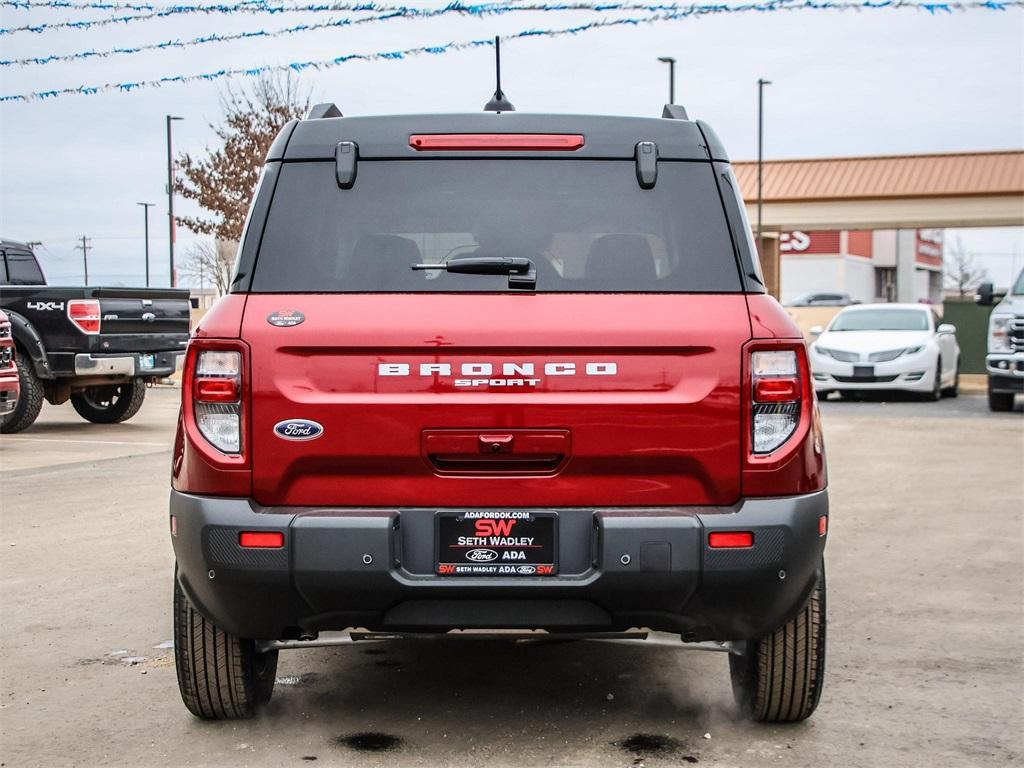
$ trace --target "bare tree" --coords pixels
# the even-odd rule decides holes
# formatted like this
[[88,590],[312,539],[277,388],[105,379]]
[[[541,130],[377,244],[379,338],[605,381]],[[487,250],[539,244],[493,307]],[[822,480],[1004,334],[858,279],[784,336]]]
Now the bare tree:
[[186,253],[186,259],[180,270],[183,276],[188,277],[193,285],[204,289],[207,285],[215,289],[218,297],[227,293],[230,284],[234,260],[234,251],[232,244],[221,241],[197,241]]
[[274,138],[286,122],[303,114],[308,108],[310,101],[308,92],[300,92],[297,80],[290,74],[286,76],[265,76],[256,81],[250,89],[239,91],[229,88],[220,95],[224,115],[222,123],[210,125],[222,145],[213,149],[207,148],[205,156],[197,158],[183,152],[176,160],[180,175],[176,179],[176,187],[183,197],[196,201],[208,215],[176,217],[178,223],[198,234],[212,235],[219,241],[236,242],[240,239],[252,195],[268,150]]
[[956,291],[961,299],[969,293],[973,292],[987,276],[987,271],[975,263],[974,255],[964,247],[962,240],[958,237],[948,249],[944,255],[944,282],[947,290]]

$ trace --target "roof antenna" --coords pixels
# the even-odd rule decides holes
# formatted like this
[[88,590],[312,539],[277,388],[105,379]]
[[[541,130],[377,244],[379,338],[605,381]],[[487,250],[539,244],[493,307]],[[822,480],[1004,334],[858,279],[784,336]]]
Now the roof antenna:
[[494,44],[495,48],[496,72],[496,90],[493,97],[484,107],[484,111],[490,111],[499,113],[515,111],[515,107],[506,98],[501,88],[500,40],[500,37],[496,36]]

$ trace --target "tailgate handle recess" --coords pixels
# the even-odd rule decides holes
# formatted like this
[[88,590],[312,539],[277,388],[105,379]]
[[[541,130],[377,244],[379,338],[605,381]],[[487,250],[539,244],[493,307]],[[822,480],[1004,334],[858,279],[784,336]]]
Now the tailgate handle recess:
[[553,474],[560,470],[570,455],[570,434],[568,430],[511,430],[500,432],[469,430],[425,430],[422,434],[422,454],[433,470],[440,474]]

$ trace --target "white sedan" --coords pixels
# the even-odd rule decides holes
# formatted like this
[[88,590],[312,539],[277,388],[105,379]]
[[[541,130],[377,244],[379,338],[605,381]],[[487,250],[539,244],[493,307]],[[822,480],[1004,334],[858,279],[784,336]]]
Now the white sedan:
[[844,395],[852,391],[903,390],[920,393],[936,401],[942,395],[955,397],[958,393],[960,352],[953,325],[942,324],[930,308],[916,304],[876,304],[850,306],[840,311],[823,332],[820,326],[810,329],[811,335],[818,336],[809,348],[814,390],[822,397],[835,390]]

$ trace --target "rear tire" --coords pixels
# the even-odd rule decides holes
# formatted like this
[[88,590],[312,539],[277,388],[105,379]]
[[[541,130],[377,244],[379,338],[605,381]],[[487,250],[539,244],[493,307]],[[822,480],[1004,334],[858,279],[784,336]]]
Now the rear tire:
[[826,592],[824,566],[822,562],[816,585],[805,607],[792,619],[780,628],[765,637],[746,643],[745,655],[730,655],[730,667],[734,696],[741,710],[753,720],[764,722],[793,722],[805,719],[813,713],[820,700],[824,679],[826,640]]
[[254,640],[239,638],[223,630],[195,610],[182,590],[175,571],[173,611],[175,663],[180,694],[187,709],[198,718],[214,720],[248,718],[270,700],[274,687],[279,651],[257,652]]
[[19,347],[17,352],[16,365],[18,373],[20,390],[19,398],[13,411],[0,419],[0,433],[11,434],[23,431],[32,425],[37,418],[41,410],[44,398],[44,386],[36,374],[32,363]]
[[146,393],[146,385],[142,379],[134,378],[127,383],[89,387],[82,391],[71,395],[71,403],[76,412],[89,422],[101,424],[110,424],[122,422],[131,418],[141,409]]

